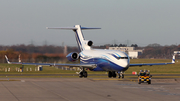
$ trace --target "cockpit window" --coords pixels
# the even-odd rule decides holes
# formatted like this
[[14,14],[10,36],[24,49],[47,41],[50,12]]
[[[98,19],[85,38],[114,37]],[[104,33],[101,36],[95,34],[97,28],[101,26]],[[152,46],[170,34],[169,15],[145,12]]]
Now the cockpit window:
[[120,59],[128,59],[128,57],[117,57],[118,61]]
[[[115,54],[109,53],[111,55],[114,57],[119,60],[119,59],[128,59],[128,57],[122,57],[116,53]],[[116,54],[116,55],[115,55]]]

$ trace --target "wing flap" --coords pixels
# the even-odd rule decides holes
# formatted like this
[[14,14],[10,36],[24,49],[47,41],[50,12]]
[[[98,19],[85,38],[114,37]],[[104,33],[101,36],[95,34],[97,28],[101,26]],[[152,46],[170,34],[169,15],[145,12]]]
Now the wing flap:
[[13,62],[9,62],[9,64],[16,64],[29,65],[36,65],[49,66],[62,66],[75,67],[80,67],[92,69],[96,68],[98,66],[95,64],[62,64],[48,63],[27,63]]
[[53,64],[56,66],[63,66],[76,67],[80,67],[93,69],[97,67],[97,65],[95,64]]

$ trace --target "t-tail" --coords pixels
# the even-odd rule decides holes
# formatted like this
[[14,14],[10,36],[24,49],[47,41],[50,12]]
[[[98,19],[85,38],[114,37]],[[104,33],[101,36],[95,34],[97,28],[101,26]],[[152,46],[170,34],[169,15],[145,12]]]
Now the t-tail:
[[76,40],[80,51],[86,50],[90,50],[92,45],[93,45],[93,42],[90,40],[85,40],[83,35],[82,30],[95,29],[102,29],[100,28],[96,28],[82,27],[80,25],[76,25],[73,27],[67,27],[53,28],[48,28],[47,26],[47,29],[60,29],[73,30],[75,33]]

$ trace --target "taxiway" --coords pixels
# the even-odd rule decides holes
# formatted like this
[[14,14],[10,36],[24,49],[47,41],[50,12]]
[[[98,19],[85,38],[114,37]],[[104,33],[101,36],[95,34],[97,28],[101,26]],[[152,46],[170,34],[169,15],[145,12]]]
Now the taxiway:
[[116,79],[112,79],[90,78],[13,78],[8,81],[7,78],[0,78],[1,79],[0,84],[0,100],[3,101],[121,101],[133,101],[131,100],[140,101],[179,101],[180,99],[180,79],[156,79],[152,80],[152,84],[149,85],[145,83],[143,84],[139,84],[135,81],[132,81],[128,79],[122,79],[120,80]]

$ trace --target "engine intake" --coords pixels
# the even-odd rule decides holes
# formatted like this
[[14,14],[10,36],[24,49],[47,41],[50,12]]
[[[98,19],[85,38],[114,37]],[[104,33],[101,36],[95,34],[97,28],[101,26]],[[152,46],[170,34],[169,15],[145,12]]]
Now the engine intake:
[[91,47],[93,44],[94,43],[90,40],[85,40],[84,42],[86,43],[84,44]]
[[92,41],[88,41],[87,45],[90,46],[94,45],[93,44],[93,42]]
[[71,52],[73,53],[70,53],[66,56],[69,61],[75,61],[79,59],[79,54],[75,52]]

